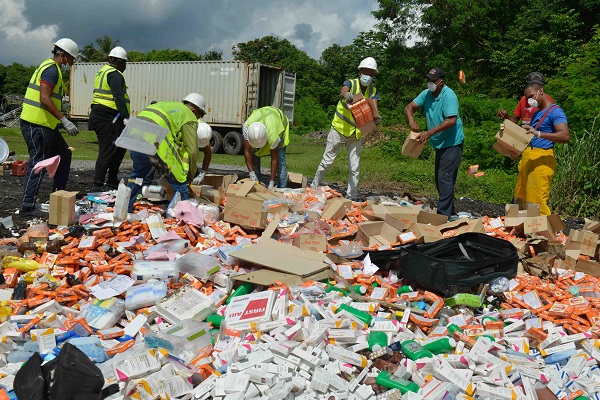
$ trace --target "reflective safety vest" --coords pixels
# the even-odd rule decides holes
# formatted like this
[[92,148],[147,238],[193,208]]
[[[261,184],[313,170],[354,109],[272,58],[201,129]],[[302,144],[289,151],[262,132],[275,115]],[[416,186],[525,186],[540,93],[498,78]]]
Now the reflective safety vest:
[[289,143],[289,120],[282,110],[270,106],[266,106],[261,108],[254,110],[246,122],[246,126],[248,127],[255,122],[261,122],[266,126],[268,134],[267,143],[260,149],[256,150],[255,155],[259,157],[262,157],[270,154],[271,148],[279,137],[281,143],[280,147],[286,147]]
[[[338,103],[332,125],[335,130],[344,136],[349,137],[356,134],[356,140],[360,139],[362,132],[356,126],[355,120],[346,101],[340,99]],[[374,98],[377,94],[377,90],[373,84],[369,84],[363,94],[366,99]],[[360,87],[359,78],[350,80],[351,84],[349,92],[354,95],[360,93]]]
[[[108,107],[112,109],[117,110],[116,102],[108,82],[108,75],[112,72],[117,72],[123,75],[120,71],[110,65],[107,64],[100,69],[95,78],[93,94],[93,104],[100,104]],[[126,103],[128,113],[130,113],[130,100],[127,91],[124,96]]]
[[59,120],[41,105],[41,91],[40,93],[41,78],[43,71],[52,66],[56,66],[58,71],[58,80],[52,91],[51,98],[53,103],[59,111],[61,110],[62,98],[66,91],[66,87],[63,81],[61,70],[59,66],[53,59],[49,58],[40,64],[33,74],[29,83],[23,102],[20,118],[27,122],[55,129]]
[[157,155],[166,163],[169,170],[173,175],[177,181],[182,183],[186,181],[189,168],[189,154],[188,150],[184,145],[182,137],[182,127],[187,123],[192,122],[197,123],[198,119],[194,114],[187,106],[180,102],[160,102],[149,106],[142,110],[136,118],[155,123],[170,130],[165,139],[161,142],[157,151]]

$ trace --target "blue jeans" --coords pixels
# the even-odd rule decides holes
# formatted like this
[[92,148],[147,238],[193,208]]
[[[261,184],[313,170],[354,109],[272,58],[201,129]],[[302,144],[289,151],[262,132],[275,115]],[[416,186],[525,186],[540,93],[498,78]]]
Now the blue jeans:
[[[134,204],[142,186],[151,185],[154,181],[155,168],[150,160],[150,156],[148,155],[130,150],[130,156],[133,163],[131,176],[128,181],[127,185],[131,190],[130,198],[128,208],[128,212],[132,212]],[[174,191],[180,193],[182,200],[187,200],[189,192],[187,182],[181,183],[177,181],[173,175],[169,173],[166,178]],[[138,185],[136,181],[139,177],[143,180],[142,185]]]
[[436,149],[435,156],[435,175],[436,185],[439,195],[439,201],[437,207],[437,213],[448,216],[455,214],[454,203],[454,190],[462,155],[463,143],[442,149]]
[[31,124],[25,121],[21,120],[20,127],[23,137],[27,145],[29,155],[29,159],[26,166],[26,171],[21,208],[27,208],[34,207],[43,177],[47,171],[44,169],[39,173],[33,172],[33,167],[39,162],[57,155],[61,157],[59,165],[54,176],[53,185],[53,191],[65,189],[68,183],[71,163],[72,153],[63,137],[58,129],[52,129],[35,124]]
[[[277,173],[279,177],[279,188],[285,188],[287,185],[287,177],[286,154],[286,147],[278,148],[278,169]],[[260,157],[256,156],[254,150],[252,153],[252,160],[254,171],[256,172],[259,183],[262,179],[260,164]]]

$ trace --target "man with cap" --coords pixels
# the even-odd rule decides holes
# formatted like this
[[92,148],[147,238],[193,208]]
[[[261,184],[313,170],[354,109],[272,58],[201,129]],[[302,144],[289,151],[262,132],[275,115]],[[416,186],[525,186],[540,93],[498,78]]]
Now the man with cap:
[[[420,133],[417,137],[418,142],[424,143],[429,140],[430,145],[435,149],[435,177],[439,198],[437,213],[449,217],[455,213],[454,204],[454,190],[463,149],[464,136],[462,122],[459,115],[459,105],[457,97],[453,90],[445,85],[445,72],[439,68],[432,68],[426,76],[427,80],[427,88],[423,91],[410,103],[405,107],[404,112],[412,131]],[[428,130],[421,132],[419,126],[414,120],[413,115],[420,107],[424,110]]]
[[282,110],[270,106],[266,106],[253,111],[248,119],[243,125],[243,134],[244,156],[251,180],[260,182],[261,178],[260,165],[260,158],[270,154],[271,162],[270,178],[268,189],[270,190],[276,187],[275,179],[277,174],[279,175],[279,188],[285,188],[287,184],[286,150],[289,143],[289,120]]
[[[530,122],[532,115],[539,109],[534,108],[529,105],[525,96],[522,96],[518,104],[513,112],[513,116],[509,116],[507,110],[503,109],[500,109],[497,114],[499,118],[505,119],[507,118],[513,122],[518,123],[520,119],[523,123],[527,124]],[[543,86],[545,82],[543,74],[539,72],[533,72],[528,75],[526,83],[528,85],[532,83],[538,83]],[[550,95],[546,94],[552,102],[554,102]]]
[[62,114],[62,99],[67,93],[62,74],[70,69],[78,55],[78,46],[72,39],[64,38],[54,42],[53,56],[42,62],[32,75],[24,98],[20,120],[21,131],[28,148],[29,156],[25,178],[23,196],[19,213],[23,215],[36,215],[36,200],[45,169],[35,173],[33,167],[39,162],[55,156],[60,156],[60,161],[53,179],[53,191],[65,189],[68,183],[72,153],[57,127],[60,122],[69,135],[75,136],[79,133],[78,128]]
[[348,154],[349,174],[347,193],[347,197],[352,200],[356,200],[360,166],[361,137],[363,133],[358,128],[349,107],[353,101],[354,95],[361,93],[366,99],[370,99],[375,122],[379,124],[381,120],[378,110],[379,93],[373,82],[373,76],[378,72],[375,58],[367,57],[358,66],[358,78],[349,79],[344,82],[339,95],[339,99],[328,137],[325,150],[311,186],[316,187],[320,186],[325,173],[332,165],[341,147],[345,146]]
[[[201,94],[191,93],[180,102],[158,102],[147,107],[140,112],[136,118],[162,126],[169,131],[165,139],[160,143],[155,156],[151,156],[131,150],[130,155],[133,162],[132,173],[127,185],[131,190],[128,212],[132,212],[135,201],[142,185],[150,185],[154,179],[154,174],[156,170],[165,175],[167,181],[175,192],[179,192],[182,200],[188,199],[188,183],[200,184],[210,164],[211,156],[210,139],[212,135],[212,129],[206,123],[199,121],[206,113],[206,104],[205,99]],[[203,148],[204,156],[201,172],[196,177],[199,148]]]
[[123,130],[130,115],[130,101],[127,92],[127,87],[123,73],[126,69],[127,53],[122,47],[115,47],[110,52],[108,58],[108,64],[102,67],[95,76],[93,94],[93,100],[89,120],[89,128],[95,131],[98,141],[99,149],[95,167],[95,171],[93,183],[94,191],[103,189],[105,182],[108,189],[116,189],[119,183],[118,174],[121,163],[127,150],[116,146],[115,141]]

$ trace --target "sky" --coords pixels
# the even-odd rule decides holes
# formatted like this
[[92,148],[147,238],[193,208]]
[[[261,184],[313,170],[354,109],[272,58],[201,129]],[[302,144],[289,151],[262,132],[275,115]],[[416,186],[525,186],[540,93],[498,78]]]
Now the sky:
[[322,51],[333,44],[349,45],[359,32],[371,30],[376,21],[370,13],[378,8],[377,0],[258,0],[65,0],[0,0],[0,64],[6,65],[17,62],[27,65],[37,65],[50,54],[53,42],[62,37],[69,37],[77,43],[80,49],[105,35],[120,40],[119,45],[128,50],[147,51],[166,48],[188,50],[201,54],[213,50],[222,52],[224,61],[232,59],[231,49],[235,44],[271,35],[288,40],[312,57],[318,59]]

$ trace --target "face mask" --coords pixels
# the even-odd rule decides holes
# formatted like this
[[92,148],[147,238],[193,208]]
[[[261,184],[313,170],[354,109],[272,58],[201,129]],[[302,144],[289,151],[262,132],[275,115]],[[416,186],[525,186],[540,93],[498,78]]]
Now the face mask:
[[428,82],[427,86],[429,91],[434,92],[437,88],[437,86],[435,82]]
[[70,66],[67,62],[67,64],[61,64],[61,70],[64,74],[64,72],[68,72],[70,70]]
[[361,84],[364,86],[368,86],[372,81],[372,77],[368,75],[361,75],[360,80]]
[[537,100],[537,92],[536,94],[536,98],[529,98],[528,101],[528,105],[533,108],[538,108],[539,104]]

